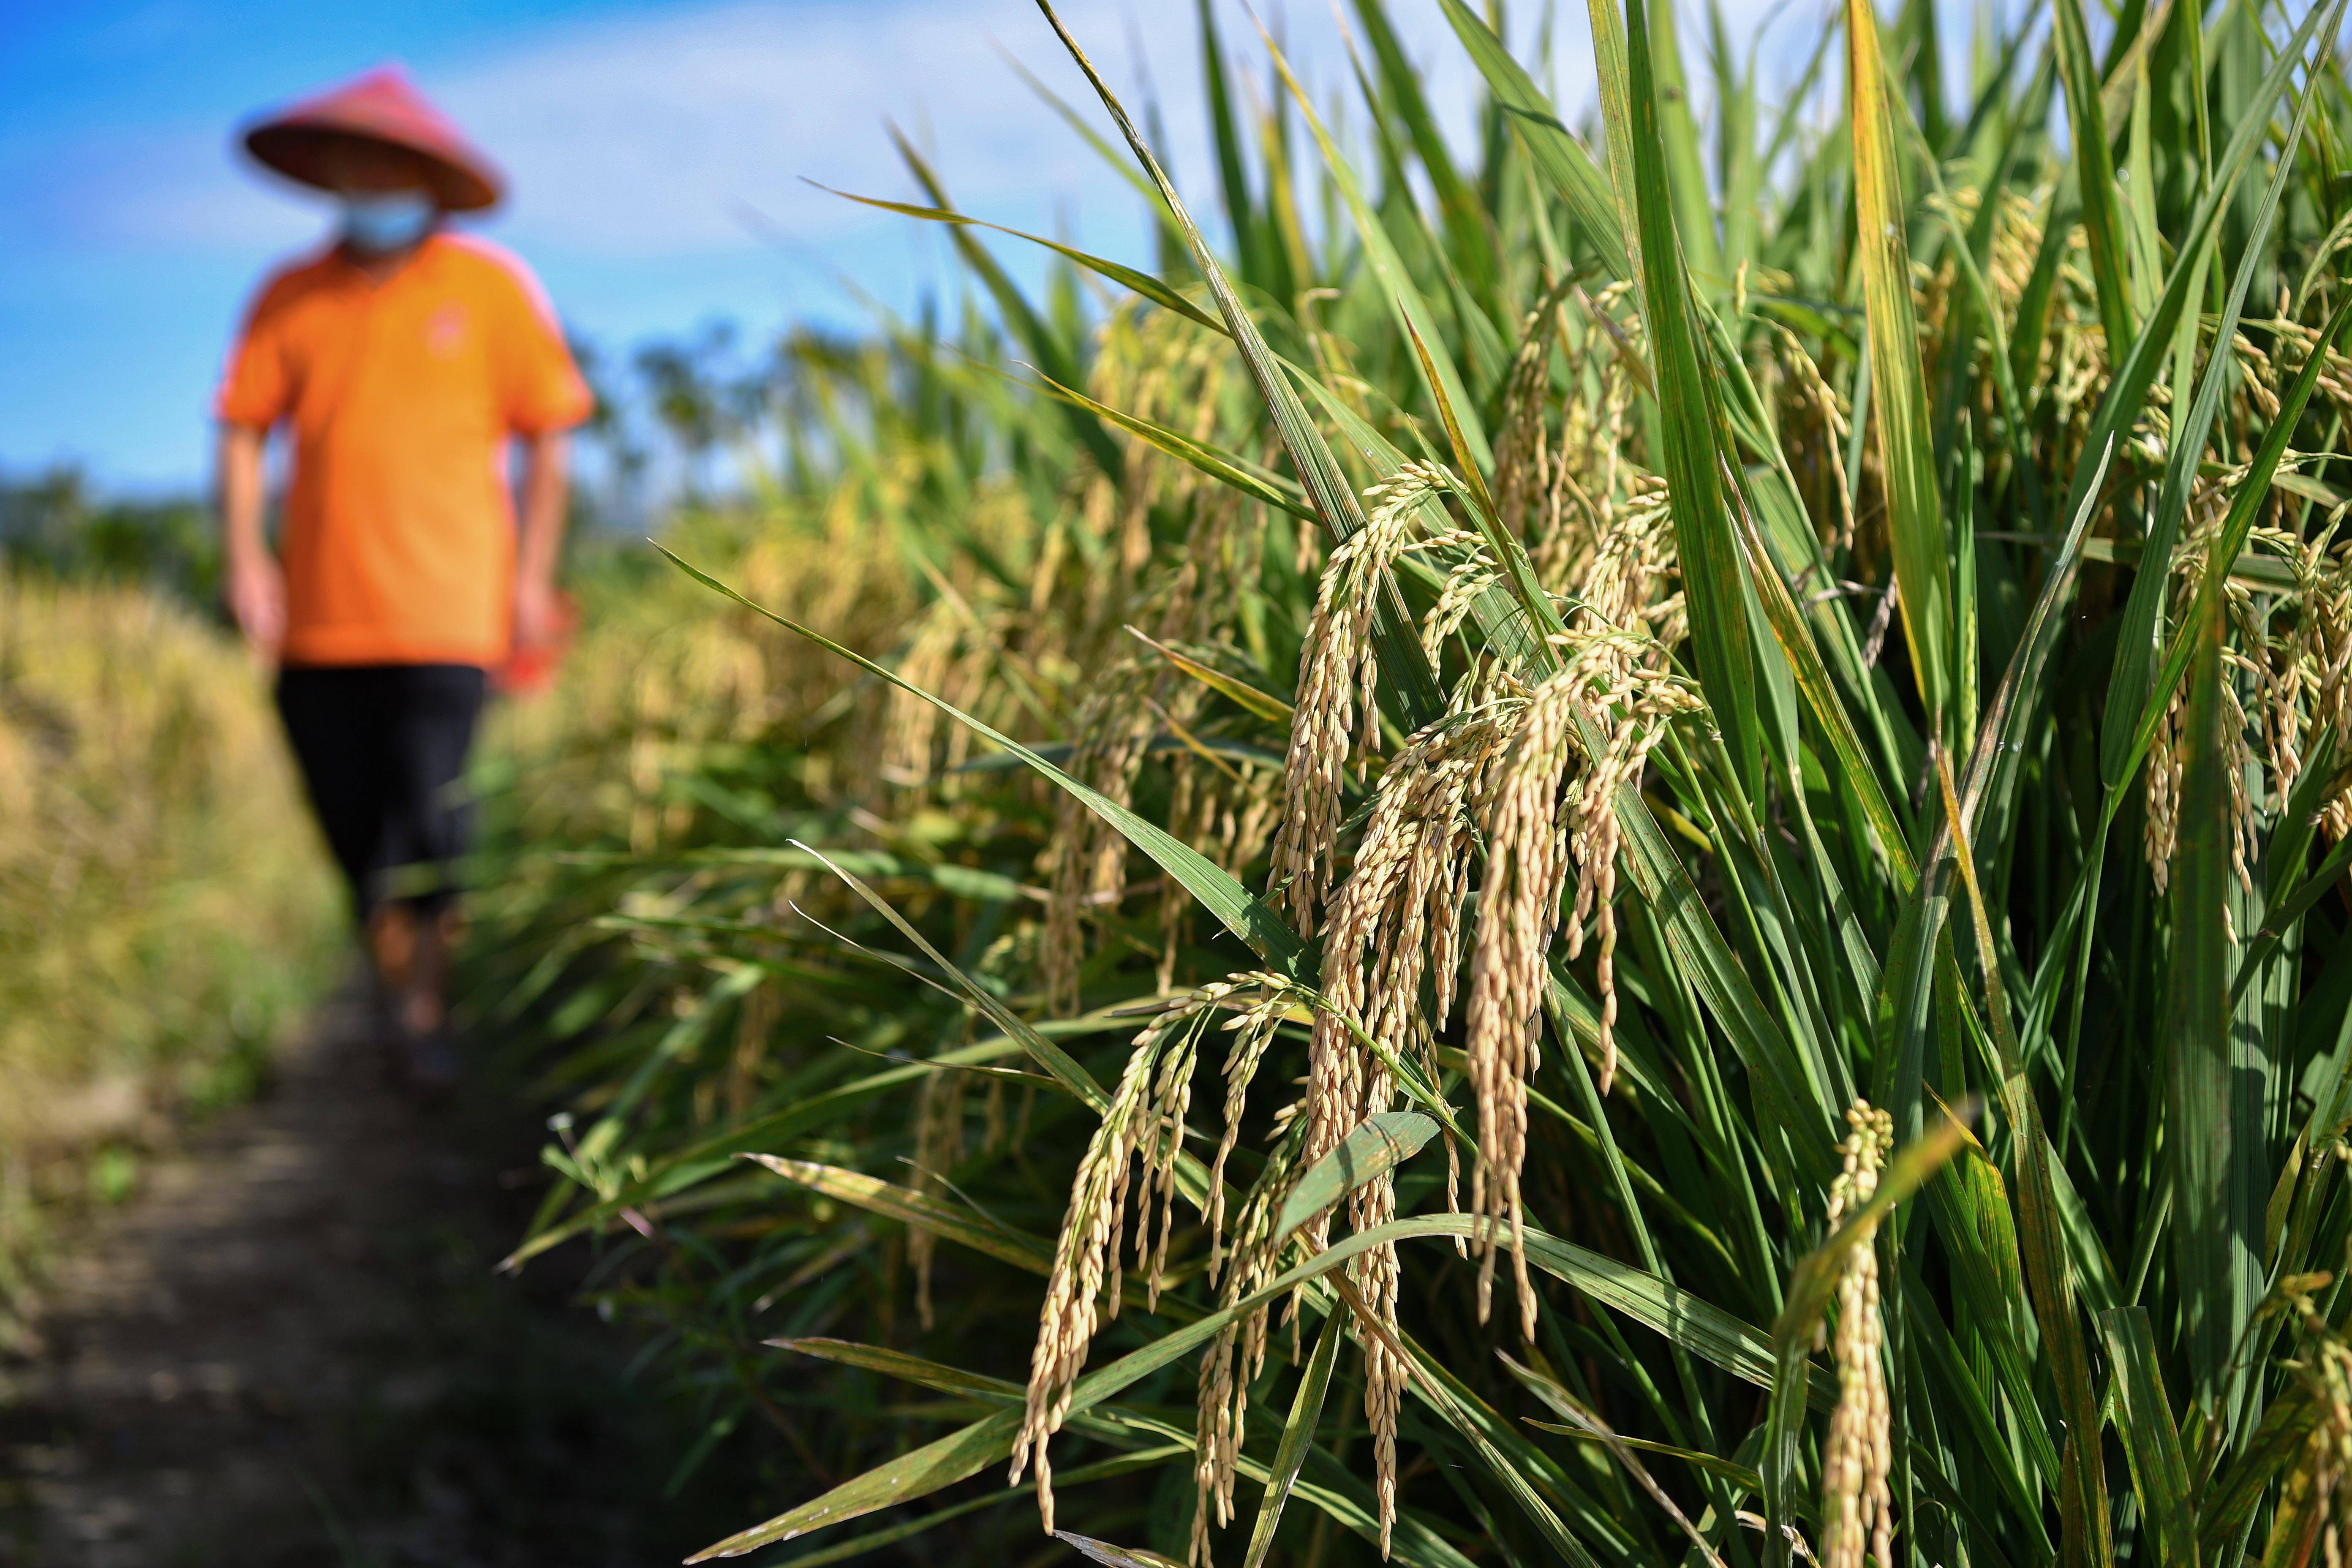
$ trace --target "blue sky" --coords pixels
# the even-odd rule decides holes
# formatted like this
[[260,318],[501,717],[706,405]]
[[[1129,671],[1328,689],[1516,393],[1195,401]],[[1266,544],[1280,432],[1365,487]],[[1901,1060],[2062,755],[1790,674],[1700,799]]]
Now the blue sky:
[[[856,320],[842,274],[899,310],[948,272],[937,234],[811,189],[801,176],[866,194],[909,195],[881,125],[892,116],[929,150],[958,204],[980,215],[1137,258],[1143,236],[1137,200],[1017,78],[997,50],[1011,52],[1075,103],[1087,92],[1028,0],[82,0],[72,6],[0,0],[0,473],[73,461],[118,491],[189,487],[205,475],[207,393],[240,305],[267,266],[319,241],[327,220],[320,203],[252,169],[231,149],[234,128],[256,111],[387,58],[399,58],[511,174],[515,197],[485,228],[533,263],[573,331],[613,350],[728,318],[755,342],[793,319]],[[1208,165],[1192,105],[1196,45],[1191,0],[1066,0],[1062,12],[1116,86],[1133,90],[1147,70],[1167,101],[1173,167],[1181,184],[1204,188]],[[1472,100],[1469,70],[1430,0],[1391,0],[1391,11],[1457,118]],[[1283,27],[1311,80],[1345,68],[1327,4],[1292,0]],[[1567,25],[1553,66],[1569,103],[1590,97],[1589,43]],[[1255,59],[1255,42],[1237,0],[1219,0],[1235,54]]]

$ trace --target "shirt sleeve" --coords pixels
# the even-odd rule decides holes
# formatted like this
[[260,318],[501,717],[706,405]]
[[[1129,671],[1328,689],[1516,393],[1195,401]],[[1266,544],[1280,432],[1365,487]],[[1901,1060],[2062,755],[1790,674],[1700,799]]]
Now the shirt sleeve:
[[262,290],[243,321],[215,397],[215,416],[226,423],[268,429],[288,412],[293,384],[282,329],[281,291],[274,282]]
[[593,411],[593,399],[566,343],[553,309],[536,281],[519,263],[511,269],[515,286],[504,333],[504,404],[508,427],[520,434],[533,435],[566,429],[583,422]]

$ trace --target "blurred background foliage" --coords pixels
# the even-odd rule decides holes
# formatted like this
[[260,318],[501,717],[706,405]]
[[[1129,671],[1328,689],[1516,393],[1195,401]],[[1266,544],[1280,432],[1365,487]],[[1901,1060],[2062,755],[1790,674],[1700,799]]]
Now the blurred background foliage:
[[0,558],[12,573],[59,581],[133,584],[157,588],[195,606],[210,606],[218,596],[219,541],[209,510],[198,497],[106,498],[94,494],[87,475],[73,467],[59,467],[31,477],[0,479]]
[[[189,562],[170,529],[143,530],[139,521],[172,510],[91,511],[109,536],[86,547],[60,531],[46,535],[39,567],[14,564],[0,579],[0,1331],[9,1332],[45,1239],[78,1203],[119,1201],[135,1184],[138,1151],[168,1134],[172,1116],[240,1101],[265,1078],[278,1037],[324,992],[341,949],[341,918],[330,878],[307,837],[285,830],[303,808],[272,711],[242,649],[172,590],[141,585],[132,575],[158,564],[176,588]],[[59,583],[52,566],[99,579]]]

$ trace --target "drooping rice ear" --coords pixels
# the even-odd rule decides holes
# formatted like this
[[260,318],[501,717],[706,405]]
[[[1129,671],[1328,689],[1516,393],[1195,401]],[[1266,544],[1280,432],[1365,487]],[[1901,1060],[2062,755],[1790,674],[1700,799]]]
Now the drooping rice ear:
[[[1874,1222],[1844,1254],[1836,1290],[1838,1312],[1832,1349],[1840,1390],[1822,1454],[1822,1568],[1892,1567],[1891,1414],[1882,1360],[1885,1335]],[[1843,1145],[1844,1168],[1832,1189],[1826,1224],[1833,1233],[1848,1213],[1867,1204],[1877,1189],[1879,1173],[1893,1147],[1893,1118],[1858,1098],[1846,1114],[1851,1131]]]

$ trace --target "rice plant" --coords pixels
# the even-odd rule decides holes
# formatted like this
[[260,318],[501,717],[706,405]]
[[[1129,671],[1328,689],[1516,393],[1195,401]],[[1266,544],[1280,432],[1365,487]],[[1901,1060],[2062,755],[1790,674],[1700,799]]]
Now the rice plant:
[[[1704,128],[1670,5],[1591,0],[1600,116],[1578,135],[1479,13],[1440,0],[1485,89],[1473,154],[1451,145],[1379,0],[1357,0],[1351,136],[1267,42],[1253,114],[1210,9],[1201,11],[1223,247],[1051,9],[1113,131],[1055,101],[1136,179],[1163,240],[1151,275],[1064,247],[1051,302],[1029,302],[910,148],[927,203],[997,309],[948,355],[934,331],[892,325],[866,366],[809,365],[805,454],[732,562],[694,533],[670,542],[720,626],[799,689],[825,656],[853,682],[645,768],[626,847],[518,877],[483,988],[560,1038],[558,1184],[518,1258],[588,1233],[606,1247],[607,1300],[651,1310],[720,1440],[756,1410],[803,1478],[706,1558],[814,1538],[793,1563],[1045,1527],[1097,1561],[1728,1563],[2336,1563],[2352,1509],[2346,1159],[2351,1157],[2352,560],[2335,450],[2347,407],[2343,5],[2142,5],[1983,17],[1966,89],[1944,79],[1931,6],[1846,4],[1779,103],[1710,12]],[[804,549],[854,518],[877,600],[751,567]]]
[[234,642],[160,592],[121,585],[64,585],[27,572],[0,571],[0,1343],[11,1346],[36,1298],[50,1247],[80,1200],[120,1196],[138,1147],[169,1136],[173,1112],[215,1108],[252,1093],[285,1026],[329,986],[341,914],[315,841],[283,830],[301,802],[262,682]]

